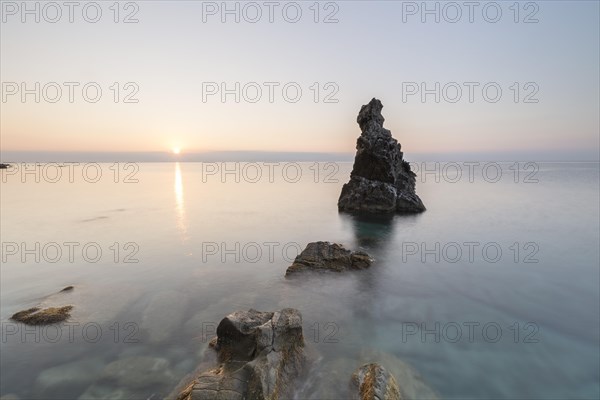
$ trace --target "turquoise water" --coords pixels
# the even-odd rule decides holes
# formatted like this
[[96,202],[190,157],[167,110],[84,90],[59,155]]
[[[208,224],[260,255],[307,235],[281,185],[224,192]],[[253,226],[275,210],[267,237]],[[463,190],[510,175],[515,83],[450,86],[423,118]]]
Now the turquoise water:
[[[50,167],[38,182],[2,172],[1,195],[2,264],[1,269],[1,395],[15,394],[21,398],[163,398],[202,361],[207,342],[221,318],[235,310],[253,308],[266,311],[295,307],[303,313],[305,339],[319,356],[312,376],[297,393],[298,397],[323,397],[323,382],[344,381],[366,356],[401,361],[419,373],[422,380],[442,398],[532,399],[599,398],[599,390],[599,167],[597,163],[559,163],[523,164],[517,176],[513,163],[502,164],[502,177],[495,183],[495,165],[483,176],[480,164],[469,179],[467,166],[459,164],[464,176],[457,180],[451,167],[419,176],[417,190],[428,209],[424,214],[373,220],[338,214],[336,204],[342,184],[347,181],[352,164],[303,163],[297,179],[296,164],[274,166],[269,180],[268,167],[260,165],[261,179],[245,164],[238,165],[239,174],[213,175],[215,165],[195,163],[151,163],[132,166],[101,164],[102,178],[96,183],[87,182],[76,168],[72,178],[49,183]],[[286,280],[283,274],[300,248],[316,240],[328,240],[368,251],[377,261],[369,271]],[[8,319],[14,312],[37,305],[75,305],[72,318],[58,329],[29,329]],[[343,391],[335,385],[326,396],[342,399]],[[76,286],[73,292],[56,294],[68,284]],[[71,260],[66,243],[74,243]]]

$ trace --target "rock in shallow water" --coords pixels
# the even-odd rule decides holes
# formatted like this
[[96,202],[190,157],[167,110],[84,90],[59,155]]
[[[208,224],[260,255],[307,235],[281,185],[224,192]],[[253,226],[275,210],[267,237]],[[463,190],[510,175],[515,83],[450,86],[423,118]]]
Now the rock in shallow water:
[[367,253],[360,251],[351,251],[346,249],[341,245],[333,243],[320,241],[309,243],[307,246],[295,259],[293,264],[286,270],[286,276],[299,272],[311,271],[320,272],[329,271],[340,272],[348,270],[357,270],[366,269],[372,264],[373,260]]
[[411,171],[410,166],[404,159],[400,144],[391,136],[391,132],[383,127],[384,117],[380,114],[383,106],[379,100],[374,98],[367,105],[363,105],[356,120],[363,131],[357,141],[357,151],[350,181],[343,186],[338,203],[338,209],[345,212],[378,214],[385,213],[415,213],[425,211],[425,206],[415,191],[416,181],[416,175]]
[[290,398],[295,380],[304,372],[306,361],[302,328],[302,317],[298,310],[288,308],[277,312],[261,312],[254,310],[234,312],[222,320],[217,328],[217,337],[218,367],[204,372],[189,385],[178,398],[183,400],[218,399],[223,400],[244,399],[253,400]]
[[351,379],[351,395],[353,399],[360,400],[401,400],[400,390],[394,376],[390,374],[387,370],[377,363],[370,363],[362,366],[354,373]]
[[34,307],[23,311],[18,312],[12,315],[10,319],[29,325],[43,325],[52,324],[65,321],[70,317],[70,313],[74,306],[51,307],[42,309],[38,307]]

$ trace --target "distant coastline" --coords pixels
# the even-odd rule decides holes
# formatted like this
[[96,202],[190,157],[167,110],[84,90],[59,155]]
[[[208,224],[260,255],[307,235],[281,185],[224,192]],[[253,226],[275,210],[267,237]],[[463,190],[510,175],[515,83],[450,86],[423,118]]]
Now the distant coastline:
[[[21,151],[0,151],[0,161],[5,164],[57,162],[61,163],[70,162],[204,162],[346,162],[351,163],[354,159],[355,150],[347,152],[279,152],[257,151],[225,151],[203,152],[183,152],[177,155],[167,152],[47,152]],[[557,152],[530,152],[524,151],[514,152],[485,152],[411,153],[406,160],[410,162],[491,162],[531,161],[536,162],[600,162],[599,156],[595,151],[565,154]]]

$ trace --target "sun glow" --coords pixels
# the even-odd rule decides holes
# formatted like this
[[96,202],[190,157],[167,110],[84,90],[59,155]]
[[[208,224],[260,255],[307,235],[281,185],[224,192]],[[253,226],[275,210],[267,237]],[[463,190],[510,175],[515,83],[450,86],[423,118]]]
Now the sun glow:
[[173,154],[177,154],[176,155],[180,154],[181,150],[179,147],[174,147],[172,150]]

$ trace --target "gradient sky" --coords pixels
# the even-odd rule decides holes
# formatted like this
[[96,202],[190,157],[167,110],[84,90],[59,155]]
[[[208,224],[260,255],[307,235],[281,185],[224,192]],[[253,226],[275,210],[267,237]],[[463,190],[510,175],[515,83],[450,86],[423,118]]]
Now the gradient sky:
[[[359,108],[375,96],[383,101],[386,126],[402,144],[405,153],[527,154],[528,159],[597,160],[599,145],[599,1],[538,1],[537,23],[514,23],[511,2],[500,2],[503,15],[497,24],[484,21],[481,2],[475,11],[474,22],[469,23],[465,6],[459,23],[435,22],[432,15],[423,24],[420,14],[402,17],[407,1],[338,1],[337,23],[313,23],[312,1],[301,3],[303,17],[295,24],[284,21],[279,3],[273,24],[268,22],[266,6],[258,23],[234,22],[232,15],[222,24],[219,13],[203,22],[203,3],[198,1],[138,1],[137,24],[113,23],[110,2],[102,2],[103,18],[96,24],[85,22],[77,9],[74,23],[69,23],[66,15],[57,23],[21,21],[19,15],[3,15],[0,34],[1,82],[26,82],[30,88],[36,82],[97,82],[104,91],[99,103],[86,103],[76,88],[74,103],[69,103],[65,86],[59,103],[34,102],[32,96],[23,104],[17,94],[1,102],[0,143],[3,160],[12,152],[162,152],[179,146],[183,153],[214,151],[353,152],[360,131],[355,121]],[[277,88],[274,103],[269,103],[265,86],[259,103],[234,102],[231,95],[224,104],[217,95],[202,102],[202,82],[225,82],[232,88],[235,82],[297,82],[304,91],[299,103],[286,102]],[[430,95],[424,104],[417,95],[403,102],[403,82],[428,83],[498,82],[504,93],[499,103],[486,102],[477,88],[473,104],[469,102],[465,86],[461,101],[435,103]],[[113,103],[110,88],[113,82],[134,82],[139,86],[138,104]],[[315,102],[309,87],[316,81],[322,85],[333,81],[339,88],[337,104]],[[513,102],[512,83],[536,82],[538,103]],[[534,9],[520,2],[521,20]],[[320,19],[334,8],[321,9]],[[521,87],[521,101],[527,92]]]

